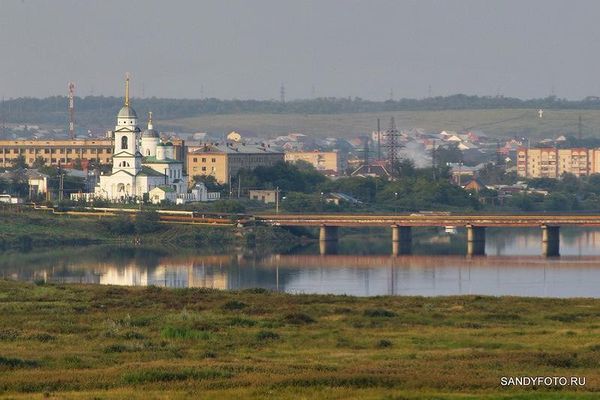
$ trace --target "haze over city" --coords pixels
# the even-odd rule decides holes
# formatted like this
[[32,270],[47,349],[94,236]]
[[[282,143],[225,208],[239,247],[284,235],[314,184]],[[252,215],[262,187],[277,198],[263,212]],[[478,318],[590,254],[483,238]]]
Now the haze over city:
[[595,46],[600,36],[600,27],[597,23],[600,3],[592,1],[505,1],[501,2],[461,1],[317,1],[285,2],[269,0],[251,1],[171,1],[167,3],[160,1],[57,1],[7,0],[2,2],[0,17],[0,45],[5,53],[0,67],[0,94],[6,98],[27,96],[40,97],[65,94],[67,81],[76,81],[78,95],[122,95],[122,81],[125,70],[131,72],[133,79],[132,94],[138,97],[206,98],[277,99],[283,82],[288,99],[326,96],[354,96],[381,101],[390,98],[442,96],[458,93],[532,98],[553,95],[573,99],[600,94],[600,56]]

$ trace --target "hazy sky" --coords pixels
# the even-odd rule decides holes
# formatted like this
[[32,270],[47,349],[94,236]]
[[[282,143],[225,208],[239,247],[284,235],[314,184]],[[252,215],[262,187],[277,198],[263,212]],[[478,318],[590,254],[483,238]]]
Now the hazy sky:
[[558,97],[575,98],[600,94],[600,1],[541,1],[474,0],[470,1],[298,0],[130,1],[0,0],[0,96],[11,97],[65,94],[68,81],[75,81],[78,95],[121,95],[124,72],[131,72],[134,96],[157,97],[279,98],[279,86],[284,83],[288,99],[318,96],[356,96],[377,100],[387,99],[393,89],[394,98],[439,95],[459,93],[524,97],[544,97],[554,92]]

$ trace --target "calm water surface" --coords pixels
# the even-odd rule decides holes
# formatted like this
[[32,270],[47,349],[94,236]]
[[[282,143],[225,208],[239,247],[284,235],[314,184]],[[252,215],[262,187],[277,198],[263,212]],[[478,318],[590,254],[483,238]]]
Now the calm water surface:
[[464,255],[466,245],[463,233],[449,235],[442,232],[415,233],[413,255],[391,257],[391,240],[384,232],[362,235],[348,235],[341,239],[337,254],[321,255],[318,245],[312,245],[288,254],[258,254],[246,249],[232,250],[222,254],[157,250],[124,248],[67,248],[48,252],[6,253],[0,261],[0,277],[30,281],[67,282],[124,285],[151,285],[171,287],[206,287],[231,290],[258,287],[294,293],[328,293],[364,296],[385,295],[450,295],[469,294],[556,297],[600,297],[600,230],[563,229],[561,233],[561,258],[548,259],[541,256],[540,232],[534,229],[514,230],[490,230],[487,235],[486,256],[468,257]]

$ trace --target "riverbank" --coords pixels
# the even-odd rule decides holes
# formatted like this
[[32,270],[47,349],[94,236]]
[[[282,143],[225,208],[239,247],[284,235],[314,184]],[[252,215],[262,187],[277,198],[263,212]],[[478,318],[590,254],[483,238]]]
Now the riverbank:
[[[600,340],[600,300],[581,299],[563,300],[501,297],[391,297],[359,298],[344,296],[289,295],[259,290],[233,292],[199,289],[130,288],[88,285],[38,285],[0,280],[0,395],[5,398],[80,398],[123,399],[187,398],[199,396],[210,399],[239,398],[323,398],[342,399],[417,398],[540,399],[593,399],[600,388]],[[536,388],[501,387],[502,376],[586,376],[586,387]]]
[[0,250],[27,250],[60,246],[69,246],[111,244],[145,246],[166,246],[201,249],[210,247],[212,249],[225,248],[233,246],[266,246],[273,251],[285,251],[302,244],[303,238],[285,229],[274,227],[260,226],[245,228],[238,228],[232,225],[194,225],[174,223],[162,223],[152,219],[151,215],[141,215],[148,220],[137,223],[135,219],[127,215],[98,217],[94,216],[59,214],[52,214],[48,211],[17,210],[10,209],[0,211]]

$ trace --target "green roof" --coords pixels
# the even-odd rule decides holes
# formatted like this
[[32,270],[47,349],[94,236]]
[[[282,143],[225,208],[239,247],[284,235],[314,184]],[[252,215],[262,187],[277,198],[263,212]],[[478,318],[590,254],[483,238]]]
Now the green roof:
[[151,163],[168,164],[182,163],[181,161],[172,159],[166,158],[163,160],[159,160],[154,156],[148,156],[146,157],[145,157],[143,162],[146,163],[153,164]]
[[142,166],[142,169],[140,173],[139,173],[140,175],[155,176],[163,176],[165,175],[161,173],[152,169],[152,168],[146,166]]
[[157,186],[155,189],[157,188],[163,190],[165,192],[172,192],[176,191],[171,187],[167,186]]

